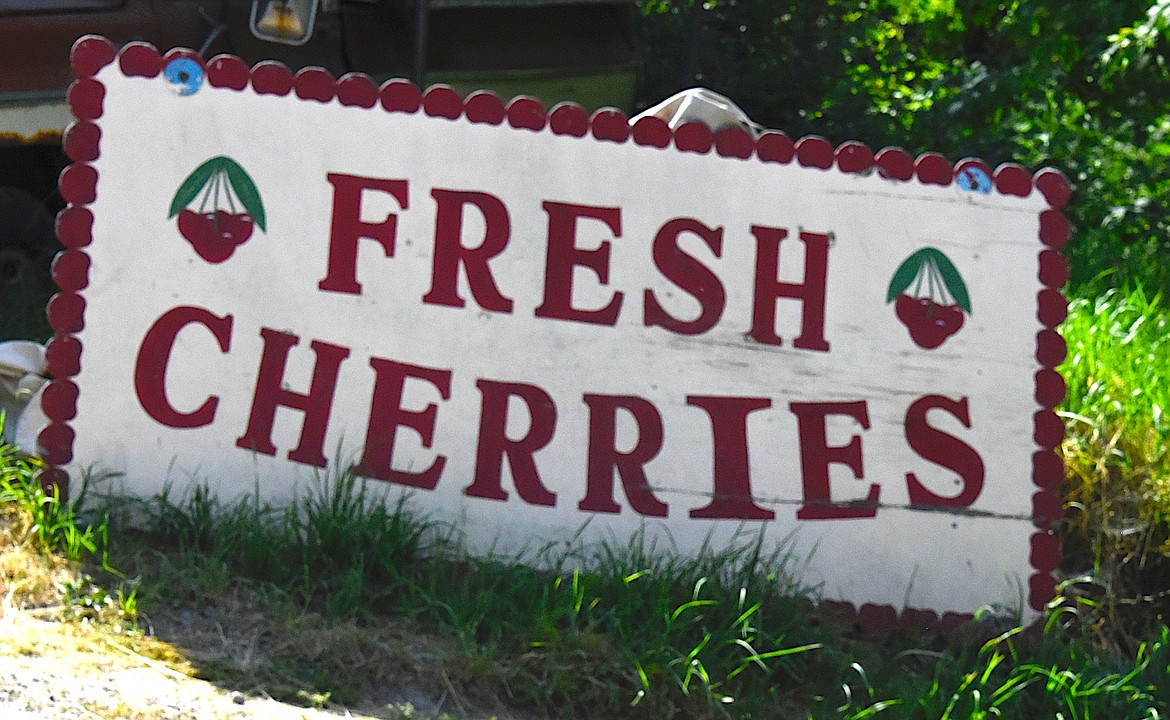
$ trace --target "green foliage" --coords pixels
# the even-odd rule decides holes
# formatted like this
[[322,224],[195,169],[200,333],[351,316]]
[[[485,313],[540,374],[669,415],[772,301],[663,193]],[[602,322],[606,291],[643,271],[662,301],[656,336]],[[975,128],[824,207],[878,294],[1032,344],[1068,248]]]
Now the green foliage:
[[793,135],[820,134],[837,143],[858,138],[876,149],[888,145],[940,152],[954,160],[975,155],[994,165],[1013,160],[1030,167],[1055,166],[1067,174],[1078,192],[1067,209],[1077,233],[1068,248],[1074,287],[1120,286],[1140,280],[1151,289],[1170,290],[1170,179],[1163,171],[1170,157],[1170,108],[1163,102],[1170,87],[1170,6],[1163,0],[1095,0],[1004,2],[988,0],[832,0],[822,3],[774,2],[770,0],[643,1],[647,69],[644,100],[646,104],[698,83],[729,95],[757,122]]
[[1082,599],[1076,610],[1092,618],[1096,631],[1128,646],[1146,635],[1153,617],[1170,612],[1170,596],[1165,592],[1170,576],[1170,399],[1170,312],[1157,295],[1151,296],[1139,288],[1128,293],[1114,289],[1093,300],[1075,299],[1062,329],[1070,350],[1061,371],[1070,386],[1063,410],[1068,434],[1063,449],[1067,468],[1065,552],[1077,565],[1091,570],[1072,590]]

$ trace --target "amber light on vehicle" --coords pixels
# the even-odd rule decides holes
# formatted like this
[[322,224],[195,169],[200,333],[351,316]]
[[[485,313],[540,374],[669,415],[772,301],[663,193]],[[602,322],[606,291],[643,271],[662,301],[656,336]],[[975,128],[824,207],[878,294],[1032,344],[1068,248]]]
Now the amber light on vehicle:
[[308,41],[312,34],[318,4],[317,0],[253,0],[251,15],[251,31],[257,38],[292,45],[301,45]]

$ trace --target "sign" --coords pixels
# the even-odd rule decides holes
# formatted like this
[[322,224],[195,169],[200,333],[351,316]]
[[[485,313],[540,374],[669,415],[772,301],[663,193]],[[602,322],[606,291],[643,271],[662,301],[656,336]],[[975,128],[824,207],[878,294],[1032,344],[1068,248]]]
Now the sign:
[[40,437],[58,479],[90,467],[121,473],[129,491],[147,496],[199,482],[228,498],[255,490],[274,503],[296,496],[330,466],[350,465],[390,498],[409,492],[419,512],[458,521],[472,551],[530,549],[575,538],[619,543],[640,530],[663,534],[683,554],[761,534],[800,568],[800,582],[880,623],[1002,606],[1031,613],[1053,596],[1059,459],[1062,342],[1053,329],[1063,317],[1067,224],[1057,210],[1069,193],[1060,175],[886,150],[875,155],[856,142],[833,149],[826,141],[685,125],[673,131],[652,117],[631,126],[621,113],[498,99],[482,92],[464,99],[441,85],[423,92],[401,80],[377,88],[366,78],[216,58],[210,62],[133,43],[119,52],[91,37],[74,51],[80,79],[69,94],[78,120],[65,139],[75,163],[62,177],[61,238],[68,249],[55,266],[62,293],[49,309],[58,334],[47,350],[54,381],[43,402],[52,423]]

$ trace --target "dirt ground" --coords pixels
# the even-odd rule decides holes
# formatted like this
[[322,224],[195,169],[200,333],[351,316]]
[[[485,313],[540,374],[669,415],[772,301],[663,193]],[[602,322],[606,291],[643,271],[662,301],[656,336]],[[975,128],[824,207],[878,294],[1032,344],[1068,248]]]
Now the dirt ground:
[[320,710],[298,707],[215,685],[192,677],[166,663],[152,660],[106,634],[87,631],[84,627],[42,620],[29,613],[9,610],[0,619],[0,717],[10,720],[102,719],[107,720],[225,720],[233,718],[255,718],[267,720],[334,720],[339,717],[366,718],[411,717],[410,707],[403,704],[385,707],[375,715],[363,715],[338,706]]

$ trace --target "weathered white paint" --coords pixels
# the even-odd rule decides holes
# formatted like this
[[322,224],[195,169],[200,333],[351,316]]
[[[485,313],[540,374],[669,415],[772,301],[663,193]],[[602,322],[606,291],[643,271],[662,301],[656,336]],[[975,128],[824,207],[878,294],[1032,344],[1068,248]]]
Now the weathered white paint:
[[[97,77],[106,87],[92,247],[77,418],[74,468],[121,472],[127,490],[144,495],[204,480],[225,497],[259,489],[268,500],[286,499],[313,481],[319,470],[285,459],[300,434],[302,413],[280,408],[273,433],[275,457],[245,451],[235,445],[247,424],[262,346],[261,327],[298,335],[284,378],[289,389],[307,390],[314,339],[346,347],[324,446],[342,462],[356,461],[365,436],[376,357],[452,371],[450,400],[425,381],[407,380],[403,408],[438,407],[433,446],[425,449],[412,429],[399,428],[394,467],[420,470],[442,455],[447,464],[434,491],[412,491],[419,511],[460,520],[472,549],[531,547],[572,537],[587,521],[586,540],[622,539],[643,526],[664,530],[682,552],[763,528],[770,543],[787,544],[805,583],[836,599],[969,612],[989,603],[1019,607],[1028,577],[1035,371],[1038,213],[1046,206],[1036,192],[1025,199],[785,165],[769,164],[454,121],[204,87],[181,97],[161,79],[125,78],[111,65]],[[664,418],[664,449],[645,467],[655,494],[670,507],[668,519],[645,519],[632,512],[618,483],[619,514],[583,513],[588,416],[583,393],[639,396],[652,402]],[[480,414],[479,379],[532,384],[546,390],[557,406],[556,436],[535,456],[542,480],[556,496],[555,508],[522,503],[504,470],[505,502],[469,497]],[[464,309],[422,303],[431,285],[436,188],[488,192],[505,202],[511,221],[510,243],[490,264],[497,286],[515,305],[508,315],[478,309],[461,279]],[[167,215],[176,188],[197,165],[223,154],[247,169],[263,197],[269,223],[221,265],[201,261]],[[785,227],[780,280],[799,281],[804,260],[799,231],[830,233],[826,332],[830,353],[795,349],[800,303],[778,301],[779,348],[749,340],[755,247],[750,225]],[[610,283],[581,267],[574,274],[574,305],[599,309],[617,290],[625,294],[615,327],[533,317],[542,300],[548,218],[540,204],[546,200],[621,208],[622,235],[615,239],[599,221],[578,224],[578,247],[594,248],[610,240]],[[829,446],[862,438],[864,480],[841,464],[830,465],[834,500],[861,499],[872,482],[880,486],[882,506],[874,519],[796,521],[802,499],[801,452],[792,402],[867,402],[870,430],[843,416],[828,419]],[[643,290],[649,287],[672,313],[693,318],[699,305],[654,269],[650,242],[664,221],[687,216],[724,229],[723,257],[717,258],[695,237],[684,237],[682,247],[714,271],[727,289],[726,309],[714,329],[693,338],[642,325]],[[962,330],[935,351],[917,348],[885,299],[886,288],[901,260],[927,244],[945,251],[965,278],[974,310]],[[936,410],[930,422],[976,449],[986,465],[986,485],[968,515],[907,510],[907,471],[941,494],[955,493],[956,474],[924,460],[908,447],[902,424],[909,405],[924,394],[970,399],[971,428]],[[707,504],[712,485],[712,428],[707,413],[685,401],[689,395],[766,397],[772,405],[748,415],[751,481],[757,503],[777,513],[768,523],[691,519],[687,511]],[[397,213],[397,249],[391,259],[371,240],[360,241],[358,296],[318,290],[326,269],[333,198],[327,172],[409,180],[409,208],[403,211],[385,193],[366,193],[363,217],[372,223]],[[219,399],[212,425],[172,429],[148,417],[134,391],[134,362],[149,327],[175,306],[195,306],[233,317],[229,353],[222,353],[208,329],[190,324],[177,336],[165,387],[175,409],[190,413],[213,394]],[[483,235],[477,212],[465,216],[465,243],[474,246]],[[630,417],[619,415],[619,450],[633,444]],[[524,409],[516,405],[508,426],[515,437],[527,429]],[[373,480],[390,497],[408,489]]]

